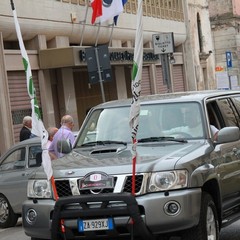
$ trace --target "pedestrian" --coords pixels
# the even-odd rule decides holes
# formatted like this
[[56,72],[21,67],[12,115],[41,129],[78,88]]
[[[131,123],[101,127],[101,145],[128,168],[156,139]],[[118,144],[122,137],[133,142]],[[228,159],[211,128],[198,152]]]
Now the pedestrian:
[[47,129],[48,135],[47,150],[51,144],[53,140],[54,135],[57,133],[58,129],[59,128],[54,127],[50,127]]
[[52,160],[65,156],[64,155],[63,153],[58,151],[58,142],[63,140],[68,141],[71,146],[72,146],[75,140],[75,137],[73,132],[72,131],[72,130],[74,126],[74,122],[72,116],[68,115],[66,115],[62,117],[61,122],[61,126],[55,135],[54,134],[53,140],[48,149],[49,150],[49,154]]
[[23,123],[22,121],[23,126],[21,130],[20,131],[20,141],[23,141],[30,138],[31,134],[32,126],[32,117],[30,116],[25,116],[23,119]]

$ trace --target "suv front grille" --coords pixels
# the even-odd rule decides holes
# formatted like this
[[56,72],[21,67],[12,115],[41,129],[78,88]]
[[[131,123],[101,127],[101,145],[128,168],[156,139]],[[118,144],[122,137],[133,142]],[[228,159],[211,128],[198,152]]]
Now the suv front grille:
[[[69,180],[65,179],[63,180],[56,180],[56,182],[55,182],[58,195],[60,197],[72,196],[73,195],[71,189],[70,183]],[[132,189],[132,176],[126,176],[126,179],[124,183],[123,190],[122,192],[126,192],[131,193]],[[143,180],[143,175],[136,175],[136,179],[135,190],[136,193],[140,192],[142,186]],[[79,194],[84,195],[88,194],[92,194],[90,190],[81,190],[80,189]],[[112,193],[114,192],[113,189],[104,189],[100,192],[103,193]],[[115,186],[117,179],[117,177],[114,177],[114,186]],[[79,181],[76,181],[76,184],[78,185]],[[96,192],[98,192],[97,189]]]
[[[138,193],[141,189],[142,184],[143,180],[143,175],[136,175],[135,182],[135,192]],[[132,176],[128,176],[126,180],[126,183],[125,183],[123,192],[126,192],[131,193],[132,189]]]
[[55,184],[56,186],[57,192],[59,197],[72,196],[72,192],[70,186],[69,180],[56,180]]

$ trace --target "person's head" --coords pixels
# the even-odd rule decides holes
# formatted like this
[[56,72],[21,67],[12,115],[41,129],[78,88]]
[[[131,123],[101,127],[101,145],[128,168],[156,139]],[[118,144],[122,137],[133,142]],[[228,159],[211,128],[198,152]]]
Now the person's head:
[[23,126],[30,128],[32,128],[32,117],[30,116],[25,116],[23,119]]
[[51,141],[52,141],[54,136],[58,130],[58,128],[54,127],[50,127],[47,129],[48,133],[48,140]]
[[74,126],[74,121],[72,117],[73,116],[67,115],[66,115],[62,117],[61,121],[61,125],[64,126],[65,126],[72,130]]

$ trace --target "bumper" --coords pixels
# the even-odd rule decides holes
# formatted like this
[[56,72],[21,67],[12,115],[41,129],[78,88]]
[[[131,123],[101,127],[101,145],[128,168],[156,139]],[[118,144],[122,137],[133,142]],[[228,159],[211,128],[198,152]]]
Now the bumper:
[[[131,216],[134,220],[134,233],[141,236],[145,235],[144,239],[151,239],[151,236],[157,234],[177,231],[190,228],[198,224],[200,212],[201,198],[201,189],[192,189],[188,190],[172,191],[167,194],[161,193],[155,193],[149,194],[135,198],[128,194],[106,194],[101,197],[100,195],[88,196],[78,196],[60,199],[56,204],[53,200],[39,200],[35,203],[30,200],[25,201],[23,205],[23,225],[26,235],[38,238],[53,239],[57,239],[59,227],[59,218],[63,218],[67,234],[79,235],[79,239],[87,239],[85,234],[80,234],[77,230],[77,221],[78,217],[95,219],[93,218],[112,216],[114,220],[116,230],[118,230],[118,234],[125,236],[130,235],[132,226],[129,220]],[[169,215],[166,211],[166,207],[169,202],[178,203],[179,211],[173,215]],[[34,209],[37,216],[34,222],[30,223],[27,221],[26,214],[29,209]],[[109,232],[105,234],[101,231],[96,231],[96,234],[101,234],[103,239],[107,239]],[[90,209],[86,208],[85,201],[92,203]],[[91,240],[95,237],[100,237],[99,235],[91,234]],[[106,204],[110,201],[110,205]],[[53,222],[53,229],[51,227]]]

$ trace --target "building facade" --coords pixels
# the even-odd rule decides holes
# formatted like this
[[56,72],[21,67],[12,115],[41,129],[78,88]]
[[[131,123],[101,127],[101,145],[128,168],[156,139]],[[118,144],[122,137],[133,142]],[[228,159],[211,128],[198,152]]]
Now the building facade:
[[[209,0],[209,7],[211,26],[212,33],[214,44],[216,63],[216,74],[224,77],[224,72],[227,72],[232,88],[238,88],[240,76],[240,41],[240,0],[225,0],[227,1],[219,0]],[[227,58],[228,54],[226,53],[230,53],[230,60]],[[221,81],[221,79],[218,80]],[[218,83],[221,84],[221,82]]]
[[[129,0],[125,6],[124,11],[118,18],[118,22],[115,27],[111,21],[101,24],[91,24],[92,10],[88,1],[80,0],[14,0],[15,5],[25,46],[30,60],[34,84],[39,104],[41,108],[45,127],[54,126],[59,127],[61,117],[65,114],[70,114],[74,117],[76,130],[80,127],[88,111],[92,106],[105,101],[131,97],[131,74],[136,26],[137,0]],[[211,35],[207,1],[200,0],[197,4],[193,1],[171,0],[143,0],[143,26],[144,56],[142,78],[142,95],[190,90],[215,89],[214,71],[215,67]],[[24,71],[14,25],[11,7],[8,0],[2,0],[0,11],[0,103],[0,133],[3,137],[0,141],[0,152],[4,152],[12,144],[18,141],[23,116],[31,114],[30,100],[27,93],[25,72]],[[111,81],[103,81],[102,88],[100,83],[90,83],[86,56],[86,47],[108,45],[111,69]],[[163,80],[162,67],[160,56],[154,54],[152,36],[157,33],[167,33],[173,31],[174,39],[174,52],[171,56],[173,63],[169,64],[170,74],[170,85]]]
[[216,88],[215,75],[215,70],[214,68],[215,64],[214,49],[211,31],[211,27],[209,21],[209,13],[208,0],[187,0],[187,9],[185,12],[185,17],[186,27],[187,31],[186,40],[183,45],[184,49],[184,65],[188,72],[186,76],[192,79],[188,81],[189,83],[189,90],[195,90],[214,89]]

